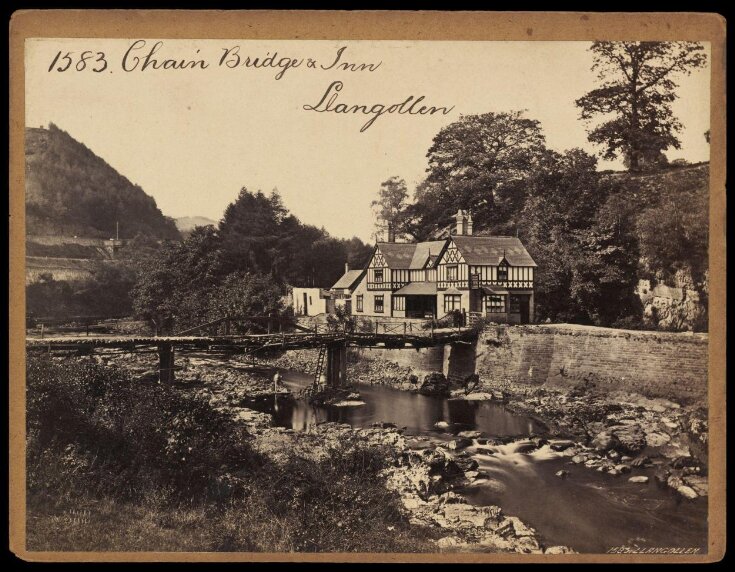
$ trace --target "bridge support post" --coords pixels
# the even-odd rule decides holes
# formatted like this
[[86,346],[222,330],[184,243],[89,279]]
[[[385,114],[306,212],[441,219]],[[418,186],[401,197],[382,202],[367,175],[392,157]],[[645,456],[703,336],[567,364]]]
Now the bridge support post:
[[162,344],[158,346],[159,364],[159,383],[172,383],[174,380],[174,372],[175,352],[172,344]]
[[327,385],[331,387],[339,387],[345,385],[347,380],[346,370],[347,360],[347,347],[345,343],[338,343],[327,346],[327,362],[326,367]]

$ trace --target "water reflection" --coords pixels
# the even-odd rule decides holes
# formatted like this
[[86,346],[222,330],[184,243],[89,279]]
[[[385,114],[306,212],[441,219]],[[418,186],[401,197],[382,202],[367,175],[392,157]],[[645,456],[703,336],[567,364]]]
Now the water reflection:
[[[315,407],[302,400],[276,395],[272,408],[275,424],[301,431],[324,421],[347,423],[353,426],[362,427],[377,422],[389,422],[405,428],[410,432],[423,432],[433,430],[437,422],[444,421],[450,425],[450,430],[454,432],[471,429],[479,430],[490,436],[516,436],[538,434],[542,428],[533,421],[508,411],[500,404],[483,401],[450,400],[397,390],[381,386],[360,386],[359,391],[364,405],[356,407]],[[308,376],[292,372],[283,372],[284,382],[294,393],[311,381]]]

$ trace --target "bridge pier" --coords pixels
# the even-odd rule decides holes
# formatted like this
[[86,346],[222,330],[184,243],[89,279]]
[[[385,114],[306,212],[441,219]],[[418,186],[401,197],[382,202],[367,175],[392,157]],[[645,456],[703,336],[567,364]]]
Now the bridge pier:
[[158,346],[159,366],[159,383],[171,383],[175,380],[174,372],[175,354],[173,344],[161,344]]
[[347,381],[346,367],[347,363],[347,344],[343,342],[341,343],[327,345],[327,361],[325,371],[328,386],[333,387],[337,387],[344,386]]

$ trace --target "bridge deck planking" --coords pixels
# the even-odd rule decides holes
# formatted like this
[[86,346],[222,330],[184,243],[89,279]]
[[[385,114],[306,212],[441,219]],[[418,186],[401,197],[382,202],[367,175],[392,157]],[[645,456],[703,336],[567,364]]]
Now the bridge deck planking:
[[27,347],[36,349],[85,347],[90,348],[128,348],[136,346],[173,346],[181,348],[191,347],[202,348],[213,345],[244,349],[272,347],[281,347],[290,349],[307,348],[328,344],[344,343],[348,345],[365,346],[388,345],[392,347],[400,347],[400,342],[409,347],[425,347],[460,341],[466,341],[475,337],[475,333],[468,328],[460,330],[447,328],[434,330],[432,334],[362,333],[294,333],[211,336],[63,336],[40,338],[26,337]]

